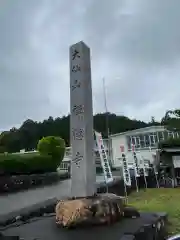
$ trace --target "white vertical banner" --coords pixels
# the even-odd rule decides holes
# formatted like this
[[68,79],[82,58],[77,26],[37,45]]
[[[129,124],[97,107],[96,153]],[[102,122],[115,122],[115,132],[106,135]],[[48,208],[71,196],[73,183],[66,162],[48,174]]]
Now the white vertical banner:
[[124,149],[124,146],[122,145],[121,144],[120,149],[122,156],[122,160],[123,174],[124,182],[126,186],[131,186],[131,179],[129,170],[127,161]]
[[122,156],[122,161],[123,173],[124,185],[124,189],[126,200],[126,204],[128,204],[128,197],[127,190],[127,186],[131,186],[131,179],[129,170],[127,161],[124,148],[124,145],[122,145],[121,144],[120,149]]
[[132,151],[134,163],[134,167],[135,175],[136,178],[141,176],[139,174],[139,169],[137,156],[135,151],[135,147],[132,143]]
[[106,183],[114,181],[113,180],[113,178],[111,170],[107,156],[104,146],[102,137],[101,133],[94,131],[96,143],[97,143],[98,149],[100,156],[101,163],[103,170],[105,181]]
[[135,146],[136,145],[132,144],[132,151],[134,163],[134,169],[135,175],[136,189],[137,193],[139,191],[138,188],[138,183],[137,178],[140,177],[139,172],[138,161],[135,150]]

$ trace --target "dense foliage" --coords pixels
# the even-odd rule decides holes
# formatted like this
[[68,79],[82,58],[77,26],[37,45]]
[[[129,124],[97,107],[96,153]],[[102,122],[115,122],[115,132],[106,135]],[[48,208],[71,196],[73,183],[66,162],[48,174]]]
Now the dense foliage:
[[30,174],[50,172],[55,172],[57,168],[58,164],[58,162],[57,161],[53,161],[51,156],[43,156],[39,154],[35,154],[31,153],[32,154],[0,154],[0,174],[6,175],[21,174]]
[[179,148],[180,146],[180,138],[168,138],[167,140],[160,142],[158,147],[159,149],[168,148]]
[[[12,174],[17,173],[29,174],[30,173],[51,172],[56,170],[64,156],[65,143],[69,147],[69,131],[70,127],[69,120],[70,120],[69,116],[54,119],[50,117],[42,122],[38,122],[31,120],[26,120],[19,129],[13,128],[8,131],[2,132],[0,136],[0,173]],[[111,134],[146,127],[153,125],[165,125],[167,129],[180,132],[180,110],[173,111],[167,111],[161,122],[157,122],[153,117],[149,123],[147,123],[123,116],[117,116],[114,114],[108,113],[98,114],[94,116],[94,128],[98,131],[103,133],[103,137],[107,137],[107,130],[106,126],[107,114],[108,116],[109,128]],[[180,146],[180,139],[168,139],[167,141],[159,144],[159,148]],[[22,149],[28,151],[36,149],[38,143],[38,148],[41,154],[37,153],[33,154],[9,154],[14,152],[18,152]],[[47,137],[49,136],[56,136],[54,137]],[[8,154],[4,153],[8,151]]]
[[[162,119],[161,123],[165,126],[166,126],[168,130],[180,133],[180,111],[179,109],[175,109],[175,110],[172,111],[172,110],[167,111],[165,115]],[[180,147],[180,138],[168,138],[168,139],[159,143],[158,148],[162,149],[165,148],[175,148]]]
[[64,140],[59,137],[49,136],[48,137],[44,137],[39,141],[38,146],[38,152],[24,153],[1,153],[0,156],[0,175],[27,174],[45,173],[50,172],[55,172],[57,168],[60,164],[63,159],[65,151],[65,144]]
[[50,156],[55,160],[56,158],[59,163],[63,160],[65,152],[65,142],[62,138],[53,136],[49,136],[47,137],[43,137],[38,143],[38,147],[37,147],[40,154],[44,156]]
[[[0,136],[0,153],[9,152],[18,152],[22,149],[28,151],[36,149],[39,140],[44,137],[49,136],[58,136],[65,140],[66,146],[69,146],[69,139],[70,119],[69,115],[54,119],[50,117],[42,122],[37,122],[29,119],[25,121],[19,129],[13,128],[8,131],[2,132]],[[108,114],[109,129],[111,134],[113,134],[126,131],[145,127],[153,125],[163,125],[167,126],[171,130],[180,130],[180,110],[173,111],[167,111],[165,115],[159,123],[152,117],[151,121],[147,123],[145,122],[134,119],[130,119],[127,117],[114,115],[116,114],[108,113],[96,114],[94,117],[94,129],[102,133],[103,137],[107,137],[106,119]]]
[[[70,119],[69,115],[54,119],[50,117],[42,122],[37,122],[29,119],[25,121],[19,129],[13,128],[11,130],[3,132],[0,136],[0,152],[18,152],[22,149],[28,151],[36,149],[38,142],[42,137],[51,136],[59,136],[65,140],[66,146],[69,146],[69,139]],[[130,130],[146,127],[152,125],[156,125],[161,124],[157,122],[152,118],[151,122],[147,123],[140,121],[134,119],[132,120],[127,117],[123,116],[118,116],[114,114],[108,113],[110,133],[113,134]],[[107,114],[103,113],[102,114],[98,114],[94,116],[94,127],[97,131],[101,132],[105,138],[107,136],[106,121]]]

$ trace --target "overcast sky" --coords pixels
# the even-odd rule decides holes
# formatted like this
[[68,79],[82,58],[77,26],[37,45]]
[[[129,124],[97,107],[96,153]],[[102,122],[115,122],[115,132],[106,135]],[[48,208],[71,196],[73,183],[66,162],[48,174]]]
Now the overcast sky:
[[82,40],[91,48],[92,64],[93,102],[95,113],[104,111],[103,89],[102,78],[105,77],[106,84],[108,111],[147,121],[153,116],[160,120],[167,109],[179,108],[180,102],[180,0],[65,0],[0,0],[0,108],[1,112],[0,129],[7,129],[13,126],[17,126],[28,118],[39,121],[50,116],[56,117],[69,114],[69,46]]

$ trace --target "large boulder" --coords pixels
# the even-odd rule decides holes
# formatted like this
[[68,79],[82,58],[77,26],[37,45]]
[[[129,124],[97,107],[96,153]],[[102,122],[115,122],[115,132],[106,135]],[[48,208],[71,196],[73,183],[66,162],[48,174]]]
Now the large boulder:
[[117,221],[123,217],[125,204],[125,198],[118,196],[114,194],[107,193],[105,194],[100,194],[93,197],[87,198],[70,199],[66,200],[62,200],[57,203],[55,211],[56,213],[56,224],[63,227],[70,228],[79,226],[105,224],[110,224]]

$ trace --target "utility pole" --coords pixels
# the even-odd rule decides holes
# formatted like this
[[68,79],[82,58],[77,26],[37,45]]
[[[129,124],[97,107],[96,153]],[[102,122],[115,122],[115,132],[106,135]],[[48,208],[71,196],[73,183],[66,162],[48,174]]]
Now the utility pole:
[[108,113],[107,104],[106,93],[105,78],[103,78],[103,88],[104,102],[105,107],[106,119],[106,130],[107,138],[109,138],[109,120]]
[[110,140],[109,135],[110,137],[109,124],[109,114],[107,106],[106,90],[105,82],[105,78],[101,79],[103,80],[103,89],[104,101],[106,116],[105,115],[106,119],[105,118],[106,122],[106,133],[108,141],[108,158],[109,162],[111,162],[110,151]]

